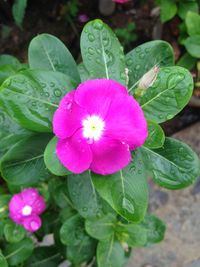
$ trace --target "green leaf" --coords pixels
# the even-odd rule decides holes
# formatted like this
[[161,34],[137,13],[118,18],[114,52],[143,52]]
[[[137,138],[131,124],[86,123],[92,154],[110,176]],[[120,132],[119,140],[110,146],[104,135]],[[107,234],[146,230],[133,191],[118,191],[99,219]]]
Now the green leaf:
[[58,267],[58,266],[61,261],[61,256],[56,247],[54,246],[48,246],[44,247],[36,247],[33,253],[26,263],[22,266],[29,267]]
[[153,149],[162,147],[164,143],[165,137],[165,135],[163,129],[156,123],[152,121],[148,120],[148,137],[145,142],[144,146],[148,147]]
[[25,14],[25,10],[27,5],[27,0],[15,0],[13,5],[12,8],[12,13],[16,24],[20,27],[22,26],[23,19]]
[[57,137],[53,137],[48,144],[44,152],[44,160],[45,164],[49,171],[55,175],[60,176],[65,176],[71,173],[71,172],[64,167],[60,162],[57,156],[55,150],[56,152]]
[[188,53],[192,56],[196,58],[200,58],[200,35],[195,35],[190,37],[189,37],[184,41],[184,45]]
[[11,221],[7,223],[6,223],[4,227],[4,233],[6,240],[10,243],[16,243],[20,241],[24,238],[26,232],[24,228],[20,225],[15,224],[15,223]]
[[182,18],[180,19],[185,20],[187,13],[191,11],[198,13],[198,3],[194,0],[195,1],[182,0],[178,2],[178,15]]
[[9,244],[6,247],[4,251],[4,254],[8,262],[9,266],[15,266],[23,262],[28,258],[29,258],[32,253],[34,248],[33,242],[30,238],[26,238],[21,241],[17,243]]
[[147,208],[148,202],[148,187],[145,175],[145,168],[139,149],[133,153],[133,161],[125,168],[118,172],[111,175],[105,176],[98,175],[96,174],[92,174],[92,178],[96,189],[99,193],[101,197],[107,201],[116,212],[129,221],[136,222],[143,220]]
[[12,65],[12,66],[16,68],[14,69],[18,68],[17,69],[21,67],[21,64],[18,59],[13,56],[5,54],[1,55],[0,56],[0,66],[8,65]]
[[170,66],[174,65],[174,57],[173,50],[169,43],[168,43],[164,41],[157,40],[155,41],[151,41],[141,45],[137,47],[131,51],[126,55],[126,64],[128,68],[129,72],[129,90],[132,91],[135,87],[144,74],[154,67],[156,65],[160,66],[158,67],[163,67]]
[[92,218],[100,215],[101,213],[100,200],[95,189],[91,176],[89,172],[85,172],[85,173],[77,175],[69,175],[68,178],[68,188],[70,197],[74,205],[74,206],[78,211],[81,216],[85,218]]
[[0,85],[8,78],[11,76],[16,74],[18,70],[16,69],[17,68],[11,65],[3,65],[1,66],[0,64]]
[[161,22],[163,23],[171,19],[175,16],[177,12],[177,8],[175,0],[161,0],[161,7],[160,5],[161,10],[160,19],[161,17]]
[[63,183],[61,185],[57,186],[54,192],[54,197],[55,203],[56,203],[58,207],[62,208],[62,209],[66,207],[70,207],[73,208],[73,205],[70,199],[67,186],[67,182]]
[[104,240],[99,242],[97,248],[97,259],[98,267],[103,267],[107,266],[112,267],[122,267],[124,264],[125,258],[124,251],[122,247],[118,241],[114,240],[114,235],[109,238],[110,239]]
[[52,132],[52,117],[62,97],[68,92],[74,88],[74,82],[68,77],[61,73],[48,71],[30,70],[25,70],[16,75],[9,78],[3,83],[0,89],[0,104],[4,110],[8,113],[8,115],[25,128],[35,131],[40,132]]
[[67,75],[75,81],[77,86],[80,81],[80,77],[78,71],[75,61],[71,54],[65,45],[59,39],[52,35],[44,33],[46,34],[41,34],[34,38],[31,42],[29,46],[28,55],[30,68],[48,70],[61,72]]
[[66,220],[64,224],[62,226],[60,230],[60,237],[61,241],[64,245],[68,245],[75,246],[79,245],[81,241],[86,234],[84,230],[84,225],[83,220],[78,214]]
[[80,266],[81,263],[84,263],[89,261],[94,257],[96,249],[96,241],[88,236],[83,236],[85,237],[81,238],[80,242],[78,245],[74,246],[68,246],[67,249],[67,259],[75,266]]
[[90,79],[90,74],[86,68],[83,63],[81,63],[78,65],[78,69],[81,79],[82,83],[83,82]]
[[25,137],[27,137],[34,133],[32,133],[23,128],[19,125],[10,119],[10,118],[4,111],[0,109],[0,130],[1,128],[0,135],[0,159],[6,151],[12,147],[12,146]]
[[100,240],[106,239],[113,235],[116,224],[116,216],[115,216],[112,214],[108,214],[96,219],[90,220],[86,220],[85,223],[85,228],[88,234],[94,238]]
[[2,177],[9,183],[16,185],[24,185],[26,186],[35,185],[39,182],[45,180],[52,175],[47,171],[43,158],[44,149],[51,137],[50,135],[39,134],[41,135],[36,135],[25,139],[19,142],[10,149],[4,156],[1,161],[1,167]]
[[0,197],[0,219],[7,218],[8,216],[8,203],[11,197],[11,195],[5,194],[1,194]]
[[153,244],[158,243],[164,239],[165,232],[166,228],[165,223],[160,220],[159,218],[154,215],[148,215],[150,214],[146,215],[144,221],[140,224],[146,229],[147,233],[147,241],[145,245],[147,246]]
[[2,253],[0,249],[0,266],[3,267],[8,267],[8,263],[7,263],[6,259]]
[[146,244],[147,240],[147,232],[145,228],[143,226],[134,224],[120,224],[117,226],[116,233],[117,231],[117,236],[121,243],[126,243],[129,245],[127,246],[134,247],[143,246]]
[[189,70],[192,70],[195,66],[197,59],[193,57],[188,53],[186,52],[179,60],[177,63],[178,66],[186,68]]
[[190,185],[194,182],[197,177],[199,173],[199,161],[198,157],[192,150],[189,146],[177,140],[170,138],[166,138],[163,147],[159,149],[152,150],[146,147],[141,148],[146,155],[148,159],[146,165],[149,164],[152,172],[154,181],[161,186],[170,189],[180,189],[186,187]]
[[189,11],[186,16],[185,23],[186,23],[187,31],[190,36],[196,35],[200,35],[200,15],[196,13]]
[[126,81],[125,70],[125,64],[123,50],[116,36],[110,28],[100,20],[95,20],[86,24],[82,32],[81,37],[81,52],[83,60],[83,63],[90,74],[90,78],[103,78],[112,79],[117,81],[125,85]]
[[146,90],[144,95],[139,98],[138,100],[144,112],[147,119],[152,120],[158,123],[160,123],[173,118],[173,117],[183,109],[190,99],[193,89],[193,79],[191,73],[187,70],[183,68],[177,66],[175,67],[167,67],[160,69],[156,80],[151,87]]

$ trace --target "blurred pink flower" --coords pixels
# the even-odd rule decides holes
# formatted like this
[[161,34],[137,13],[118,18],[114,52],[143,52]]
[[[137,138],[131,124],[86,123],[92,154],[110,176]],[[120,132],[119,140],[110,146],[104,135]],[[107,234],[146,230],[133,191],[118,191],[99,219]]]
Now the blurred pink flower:
[[131,0],[112,0],[112,1],[117,3],[121,3],[121,4],[129,2]]
[[38,192],[35,188],[27,188],[29,189],[25,189],[20,193],[13,195],[9,203],[9,216],[15,223],[23,225],[25,229],[29,231],[30,232],[34,232],[38,230],[41,226],[41,220],[39,216],[45,209],[45,203],[43,198]]
[[78,21],[82,23],[84,23],[88,21],[89,19],[89,17],[85,14],[80,14],[78,17]]
[[96,79],[94,80],[89,80],[79,85],[77,89],[67,94],[61,101],[58,108],[54,114],[53,121],[53,130],[58,139],[56,150],[56,154],[61,162],[66,168],[75,173],[80,173],[89,169],[96,173],[104,175],[116,172],[128,165],[131,159],[131,155],[130,150],[135,149],[143,144],[148,135],[147,128],[147,124],[142,110],[139,105],[133,97],[128,95],[127,88],[115,81],[106,79]]

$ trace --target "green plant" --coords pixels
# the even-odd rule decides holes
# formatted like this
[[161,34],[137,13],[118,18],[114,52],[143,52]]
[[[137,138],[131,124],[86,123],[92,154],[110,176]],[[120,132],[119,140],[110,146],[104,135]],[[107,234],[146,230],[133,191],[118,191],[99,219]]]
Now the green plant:
[[123,45],[125,46],[129,45],[133,42],[137,40],[137,34],[135,32],[136,26],[134,22],[130,22],[125,26],[127,27],[121,28],[117,28],[115,29],[115,33]]
[[[6,56],[1,56],[2,68],[1,73],[6,73],[5,66],[9,66],[15,71],[4,75],[0,89],[0,171],[2,177],[0,191],[0,267],[21,266],[27,267],[58,266],[63,260],[68,259],[74,267],[82,266],[115,267],[121,267],[126,263],[132,248],[151,245],[159,242],[163,239],[165,231],[165,225],[158,217],[147,213],[148,203],[148,176],[152,176],[155,183],[162,187],[175,190],[184,188],[194,183],[199,173],[199,159],[189,146],[172,138],[165,137],[164,132],[159,124],[172,118],[183,109],[191,97],[193,86],[193,80],[190,73],[185,69],[174,65],[173,51],[170,45],[163,41],[154,41],[146,43],[135,48],[126,55],[112,30],[100,20],[94,20],[85,25],[81,35],[81,52],[83,62],[77,66],[70,52],[60,40],[50,34],[42,34],[34,38],[29,45],[28,57],[29,65],[25,66],[12,57]],[[61,164],[56,151],[58,139],[52,134],[52,118],[61,100],[80,84],[87,80],[98,79],[111,80],[118,84],[127,97],[133,101],[133,97],[137,98],[138,104],[142,109],[148,125],[148,137],[144,145],[132,151],[131,155],[132,159],[128,165],[117,172],[106,175],[101,175],[88,170],[83,173],[74,174]],[[10,220],[8,214],[8,203],[12,196],[27,187],[36,187],[45,200],[47,208],[42,217],[42,228],[34,234],[27,233],[23,228]],[[54,236],[53,245],[38,247],[39,243],[48,233]],[[70,113],[74,110],[70,102],[66,102],[64,110]],[[111,105],[104,101],[101,106],[106,107]],[[156,69],[152,78],[148,77]],[[149,82],[144,82],[147,76]]]

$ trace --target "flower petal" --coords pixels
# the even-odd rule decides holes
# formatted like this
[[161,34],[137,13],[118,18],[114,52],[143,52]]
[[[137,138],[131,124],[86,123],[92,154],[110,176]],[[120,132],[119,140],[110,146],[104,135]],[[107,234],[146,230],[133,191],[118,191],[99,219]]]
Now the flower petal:
[[39,196],[39,195],[38,191],[34,188],[27,188],[25,189],[21,192],[21,195],[24,203],[24,205],[30,205],[32,208],[35,201],[36,201]]
[[31,215],[33,216],[30,216],[26,218],[24,218],[23,223],[24,228],[28,231],[30,232],[34,232],[38,230],[41,227],[42,223],[40,217],[36,215]]
[[74,173],[81,173],[88,169],[91,163],[92,159],[92,155],[90,147],[86,140],[83,137],[82,129],[79,129],[72,137],[62,140],[63,139],[58,140],[58,142],[56,148],[56,153],[59,159],[64,166],[68,169]]
[[135,99],[131,96],[124,96],[117,99],[114,99],[111,104],[106,117],[105,120],[106,125],[104,135],[121,141],[127,143],[132,150],[142,145],[145,141],[148,135],[147,124],[143,112],[141,108]]
[[75,91],[71,91],[73,92],[68,93],[61,101],[58,108],[55,112],[53,118],[53,131],[55,135],[62,139],[64,139],[71,136],[77,129],[81,127],[82,119],[87,116],[87,114],[84,110],[83,108],[82,108],[74,102],[74,95]]
[[42,196],[38,196],[36,200],[34,202],[32,208],[32,212],[39,215],[44,212],[44,211],[46,207],[45,202]]
[[92,148],[93,156],[93,160],[91,165],[90,168],[93,172],[104,175],[111,174],[118,171],[126,166],[130,162],[131,158],[131,156],[128,145],[117,140],[112,139],[107,137],[103,137],[100,141],[96,142],[93,143]]
[[115,81],[106,79],[95,79],[93,80],[89,80],[81,84],[80,84],[75,92],[74,98],[76,103],[87,110],[91,115],[99,115],[103,117],[105,116],[109,108],[111,102],[115,97],[119,97],[124,95],[128,95],[128,93],[127,88]]
[[11,199],[9,203],[9,216],[15,223],[20,224],[21,224],[23,217],[22,210],[24,206],[24,203],[22,198],[20,194],[15,194]]

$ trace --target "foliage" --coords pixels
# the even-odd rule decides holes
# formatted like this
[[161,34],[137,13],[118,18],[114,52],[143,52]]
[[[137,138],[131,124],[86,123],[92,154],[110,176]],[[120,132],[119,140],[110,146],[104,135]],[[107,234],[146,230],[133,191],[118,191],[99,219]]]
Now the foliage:
[[[75,62],[69,51],[62,42],[55,37],[47,34],[41,34],[32,40],[29,47],[29,65],[25,66],[16,59],[9,56],[0,56],[1,75],[0,100],[0,169],[4,181],[1,189],[0,202],[0,266],[43,266],[55,267],[67,258],[74,266],[83,266],[82,264],[101,267],[120,267],[125,264],[132,248],[146,246],[159,242],[164,238],[165,224],[157,217],[147,213],[148,201],[148,186],[147,173],[151,173],[155,183],[162,187],[170,189],[180,189],[190,185],[194,182],[199,173],[199,161],[196,154],[186,145],[179,141],[169,138],[165,138],[164,132],[159,124],[174,117],[188,102],[192,94],[193,82],[191,75],[186,69],[174,66],[174,58],[171,46],[163,41],[154,41],[146,43],[135,48],[126,55],[112,30],[100,20],[94,20],[85,25],[81,37],[81,49],[83,62],[77,67]],[[154,83],[149,86],[137,99],[143,110],[148,123],[149,137],[143,146],[132,153],[133,159],[129,165],[117,173],[106,176],[98,175],[89,171],[78,175],[73,174],[63,167],[56,156],[55,149],[57,140],[52,133],[52,117],[62,97],[76,87],[82,81],[93,78],[106,78],[113,79],[128,87],[130,95],[134,96],[140,80],[144,74],[150,70],[155,65],[159,65],[159,72]],[[13,224],[8,217],[8,203],[11,195],[29,186],[35,186],[45,198],[47,205],[47,210],[42,216],[43,227],[33,235],[33,239],[20,227]],[[37,247],[38,242],[47,234],[54,234],[54,244],[48,247]]]

